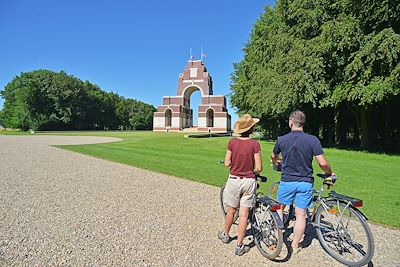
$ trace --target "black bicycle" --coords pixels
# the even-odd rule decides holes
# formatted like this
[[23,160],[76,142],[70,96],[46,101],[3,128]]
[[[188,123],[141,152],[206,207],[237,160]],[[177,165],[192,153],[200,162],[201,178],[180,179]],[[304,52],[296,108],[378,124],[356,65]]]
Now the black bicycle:
[[[279,216],[276,211],[280,208],[280,204],[273,200],[267,196],[263,196],[258,192],[254,192],[255,198],[255,206],[250,210],[248,222],[250,223],[254,241],[258,249],[263,256],[269,259],[274,259],[279,256],[282,249],[283,241],[283,235],[282,230],[284,226]],[[225,186],[222,186],[220,193],[220,204],[223,215],[225,216],[228,208],[223,202],[223,195]],[[259,182],[266,182],[267,178],[263,176],[256,177],[257,183],[257,190],[259,187]],[[238,219],[238,208],[234,218],[234,222]]]
[[[364,266],[370,262],[374,253],[374,241],[372,233],[367,222],[367,218],[358,208],[362,207],[363,201],[359,199],[339,194],[331,190],[338,177],[332,176],[328,177],[322,174],[316,175],[323,179],[322,185],[320,190],[314,190],[313,195],[313,211],[307,209],[307,223],[315,228],[320,244],[326,252],[338,261],[347,266]],[[290,221],[294,219],[294,206],[288,206],[285,210],[283,223],[287,226]],[[279,186],[279,181],[270,187],[269,196],[274,199]],[[330,191],[327,193],[323,192]]]

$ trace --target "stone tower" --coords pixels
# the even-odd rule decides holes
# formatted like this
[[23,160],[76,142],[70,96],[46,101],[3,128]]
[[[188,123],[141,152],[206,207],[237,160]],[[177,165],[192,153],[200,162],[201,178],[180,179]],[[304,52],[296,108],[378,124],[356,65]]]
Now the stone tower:
[[[225,96],[213,95],[213,88],[212,79],[206,68],[201,60],[189,60],[183,72],[179,75],[177,92],[177,96],[164,96],[162,105],[158,106],[157,110],[154,114],[153,131],[160,131],[164,132],[173,131],[209,132],[214,133],[225,133],[230,131],[231,119],[226,107],[226,100]],[[190,105],[190,98],[193,92],[200,90],[201,94],[201,103],[198,108],[198,127],[193,129],[193,111]]]

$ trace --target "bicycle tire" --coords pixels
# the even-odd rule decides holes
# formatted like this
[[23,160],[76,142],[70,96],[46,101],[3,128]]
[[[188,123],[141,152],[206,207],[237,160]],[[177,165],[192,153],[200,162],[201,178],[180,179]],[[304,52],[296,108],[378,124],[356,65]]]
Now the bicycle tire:
[[[284,210],[283,211],[283,218],[282,222],[283,222],[285,228],[287,228],[290,222],[294,217],[294,206],[292,205],[288,206],[285,206]],[[276,182],[272,184],[269,189],[268,197],[275,200],[277,199],[277,195],[278,189],[280,182]]]
[[276,221],[272,215],[272,211],[266,207],[262,205],[257,205],[253,210],[251,220],[251,227],[253,235],[254,241],[260,253],[265,257],[269,259],[274,259],[279,256],[282,249],[283,243],[283,234],[281,230],[277,225]]
[[[223,194],[225,187],[226,186],[223,186],[220,191],[220,205],[222,213],[224,217],[225,218],[227,211],[228,206],[227,205],[223,203]],[[239,207],[236,211],[235,215],[234,213],[233,223],[235,223],[237,220],[239,216]]]
[[[348,266],[363,266],[369,263],[373,257],[374,249],[374,242],[372,233],[367,223],[357,211],[351,206],[347,206],[347,203],[337,200],[329,200],[325,202],[327,208],[325,209],[323,204],[318,207],[315,215],[316,231],[321,245],[328,254],[341,263]],[[348,259],[345,256],[353,251],[359,253],[361,258],[356,260]],[[356,234],[358,236],[363,234],[365,235],[366,247],[356,241],[355,240]],[[357,223],[361,224],[353,230],[348,228],[350,222]],[[341,216],[343,220],[339,220]],[[344,222],[345,218],[347,222]]]

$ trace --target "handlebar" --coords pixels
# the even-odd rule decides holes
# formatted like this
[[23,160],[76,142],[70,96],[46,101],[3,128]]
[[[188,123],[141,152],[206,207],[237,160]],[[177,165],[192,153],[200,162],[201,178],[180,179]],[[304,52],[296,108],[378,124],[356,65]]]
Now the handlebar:
[[318,173],[320,174],[316,174],[317,176],[323,179],[330,178],[336,180],[339,178],[335,175],[330,175],[324,174]]
[[258,175],[257,177],[256,175],[256,180],[259,182],[266,182],[267,181],[267,177],[265,176]]
[[335,175],[319,174],[316,175],[321,178],[322,180],[323,178],[323,184],[325,184],[329,186],[333,186],[336,181],[337,179],[338,181],[338,177]]
[[272,163],[272,167],[274,171],[281,172],[281,163],[277,163],[277,164]]

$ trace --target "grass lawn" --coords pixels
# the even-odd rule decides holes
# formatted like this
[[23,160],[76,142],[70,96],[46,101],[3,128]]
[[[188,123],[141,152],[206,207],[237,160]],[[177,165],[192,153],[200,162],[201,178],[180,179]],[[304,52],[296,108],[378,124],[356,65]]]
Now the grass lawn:
[[0,130],[0,135],[31,135],[31,133],[29,132],[14,130]]
[[[173,133],[133,132],[67,132],[58,134],[101,136],[109,136],[122,138],[123,142],[91,145],[61,146],[65,149],[133,166],[221,187],[225,182],[229,171],[217,162],[224,158],[227,143],[230,138],[183,138],[183,134]],[[339,180],[333,189],[339,193],[363,199],[365,204],[362,210],[371,221],[378,223],[400,228],[400,214],[398,210],[400,206],[400,156],[393,156],[333,149],[325,149],[326,157],[331,164],[334,171],[338,176]],[[264,170],[262,174],[269,178],[268,182],[261,187],[261,191],[266,193],[270,184],[279,180],[279,173],[273,171],[269,163],[269,159],[274,143],[261,141]],[[315,186],[319,188],[322,184],[317,177]],[[314,166],[318,173],[319,168]]]

